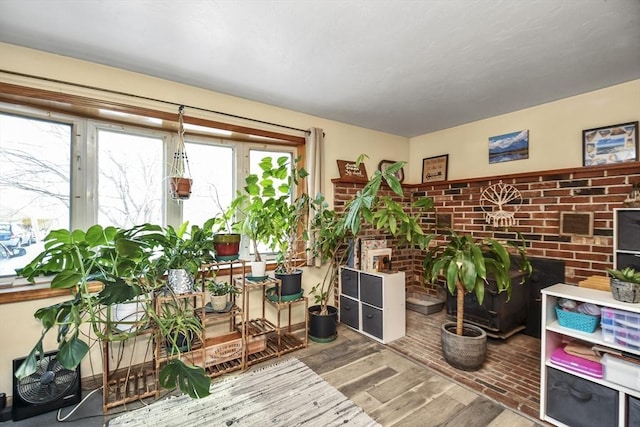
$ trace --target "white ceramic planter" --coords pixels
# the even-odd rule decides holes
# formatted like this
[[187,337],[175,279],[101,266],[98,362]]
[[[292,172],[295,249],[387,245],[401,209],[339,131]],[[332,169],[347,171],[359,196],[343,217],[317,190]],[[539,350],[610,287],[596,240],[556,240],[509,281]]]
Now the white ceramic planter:
[[253,277],[264,277],[266,272],[266,261],[255,261],[250,263],[251,267],[251,272]]

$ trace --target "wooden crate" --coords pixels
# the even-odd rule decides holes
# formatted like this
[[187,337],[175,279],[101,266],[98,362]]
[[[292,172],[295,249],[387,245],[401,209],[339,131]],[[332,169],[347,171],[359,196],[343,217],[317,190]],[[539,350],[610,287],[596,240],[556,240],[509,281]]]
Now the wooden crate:
[[[202,352],[196,352],[194,355],[194,363],[203,366],[209,366],[222,363],[242,357],[242,338],[240,332],[233,332],[220,336],[206,339],[204,347],[204,363],[201,364]],[[247,350],[247,354],[252,354],[266,350],[266,341],[265,336],[257,336],[255,337],[248,337]]]

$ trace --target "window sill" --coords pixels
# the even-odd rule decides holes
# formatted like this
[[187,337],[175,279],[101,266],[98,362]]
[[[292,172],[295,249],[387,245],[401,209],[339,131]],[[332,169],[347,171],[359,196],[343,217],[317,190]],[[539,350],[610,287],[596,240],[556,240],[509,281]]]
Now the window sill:
[[[71,295],[71,289],[54,289],[50,288],[50,282],[47,278],[43,278],[32,285],[24,279],[17,279],[11,284],[6,287],[0,288],[0,305],[28,301],[51,298],[69,296]],[[98,282],[94,282],[89,285],[89,289],[93,292],[97,292],[101,290],[102,284]]]

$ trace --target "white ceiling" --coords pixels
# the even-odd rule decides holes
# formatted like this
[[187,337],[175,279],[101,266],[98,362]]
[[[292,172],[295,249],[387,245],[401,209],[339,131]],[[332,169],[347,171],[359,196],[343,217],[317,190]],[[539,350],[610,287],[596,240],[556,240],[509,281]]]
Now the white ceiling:
[[640,0],[396,0],[290,0],[197,1],[143,0],[0,0],[0,41],[130,70],[325,118],[408,137],[415,136],[640,78]]

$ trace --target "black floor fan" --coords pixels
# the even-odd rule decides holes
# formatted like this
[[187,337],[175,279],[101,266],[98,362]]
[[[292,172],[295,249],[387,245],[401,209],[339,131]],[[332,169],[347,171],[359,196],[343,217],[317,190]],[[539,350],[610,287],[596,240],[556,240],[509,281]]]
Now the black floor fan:
[[78,403],[81,399],[80,374],[80,365],[74,370],[68,370],[61,365],[56,358],[57,351],[44,353],[44,356],[37,360],[37,369],[33,374],[20,380],[15,377],[15,372],[26,358],[13,360],[13,396],[12,417],[14,421],[20,420]]

